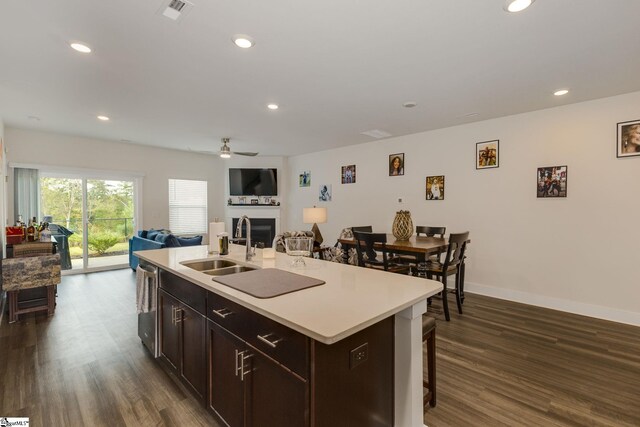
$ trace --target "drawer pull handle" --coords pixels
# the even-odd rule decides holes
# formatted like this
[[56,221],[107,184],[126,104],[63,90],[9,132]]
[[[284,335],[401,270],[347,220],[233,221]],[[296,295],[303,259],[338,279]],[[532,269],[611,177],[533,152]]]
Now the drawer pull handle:
[[249,370],[245,370],[245,368],[249,368],[251,366],[245,365],[245,361],[246,361],[253,357],[253,355],[251,354],[243,355],[247,352],[242,351],[244,352],[239,353],[241,357],[240,358],[240,365],[241,363],[240,370],[241,376],[241,381],[244,381],[245,376],[249,374],[251,372],[250,368]]
[[232,311],[225,307],[217,310],[212,310],[214,314],[215,314],[223,319],[232,314],[234,314]]
[[235,351],[235,376],[238,376],[238,372],[239,372],[241,368],[239,366],[239,357],[243,355],[241,354],[244,352],[239,352],[236,348]]
[[[257,335],[257,338],[268,345],[273,348],[276,348],[278,343],[284,340],[283,339],[278,337],[273,333],[269,333],[265,335]],[[275,339],[272,338],[275,337]]]

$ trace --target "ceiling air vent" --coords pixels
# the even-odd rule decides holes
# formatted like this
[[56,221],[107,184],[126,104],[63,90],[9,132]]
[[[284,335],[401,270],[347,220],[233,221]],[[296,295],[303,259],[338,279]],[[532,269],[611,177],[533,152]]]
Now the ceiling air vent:
[[364,131],[366,132],[361,132],[361,134],[372,137],[377,139],[386,138],[392,136],[391,134],[385,131],[377,129],[372,129],[374,130]]
[[187,1],[183,0],[164,0],[160,8],[159,12],[164,16],[174,21],[178,21],[184,18],[192,8],[193,4]]

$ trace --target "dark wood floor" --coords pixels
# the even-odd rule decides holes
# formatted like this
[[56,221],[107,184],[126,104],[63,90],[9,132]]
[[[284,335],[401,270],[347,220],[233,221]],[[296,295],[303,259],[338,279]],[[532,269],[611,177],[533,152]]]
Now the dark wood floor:
[[467,294],[462,315],[458,315],[453,296],[449,299],[451,322],[444,321],[441,311],[441,301],[434,300],[431,315],[437,318],[437,406],[425,412],[425,421],[430,427],[451,426],[640,426],[640,328],[492,298]]
[[180,426],[218,426],[210,415],[184,390],[179,387],[144,350],[137,335],[137,317],[135,311],[135,278],[133,272],[129,269],[86,275],[65,276],[59,287],[55,316],[48,318],[44,315],[25,315],[20,322],[8,325],[6,314],[0,329],[0,416],[29,416],[32,426],[149,426],[159,425]]
[[[430,426],[640,426],[640,328],[632,327],[469,294],[464,305],[465,315],[457,316],[453,299],[452,322],[443,321],[437,299],[430,314],[438,318],[438,405],[425,413],[425,422]],[[66,276],[58,289],[58,304],[55,316],[27,315],[17,324],[8,324],[6,316],[0,328],[0,416],[29,416],[33,426],[98,426],[126,425],[217,426],[212,417],[165,373],[144,351],[137,336],[133,274],[129,269],[88,275]]]

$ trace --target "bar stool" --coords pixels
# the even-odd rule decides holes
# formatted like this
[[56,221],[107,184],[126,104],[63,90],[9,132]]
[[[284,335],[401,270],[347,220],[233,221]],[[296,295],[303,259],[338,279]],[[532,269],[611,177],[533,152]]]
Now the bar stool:
[[436,404],[436,341],[436,319],[423,314],[422,321],[422,339],[427,348],[427,381],[423,380],[423,387],[427,390],[423,397],[423,404],[426,410],[428,405],[435,408]]

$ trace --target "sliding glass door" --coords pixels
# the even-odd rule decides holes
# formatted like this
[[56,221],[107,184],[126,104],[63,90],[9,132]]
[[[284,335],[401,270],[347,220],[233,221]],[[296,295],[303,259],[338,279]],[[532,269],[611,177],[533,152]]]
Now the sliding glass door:
[[[104,179],[85,176],[76,177],[58,173],[41,172],[40,176],[41,212],[42,216],[51,216],[52,233],[59,241],[59,246],[63,260],[63,268],[67,249],[70,264],[66,269],[79,272],[94,271],[128,266],[128,240],[133,235],[136,225],[135,191],[137,186],[135,179]],[[65,239],[68,249],[65,248]]]

